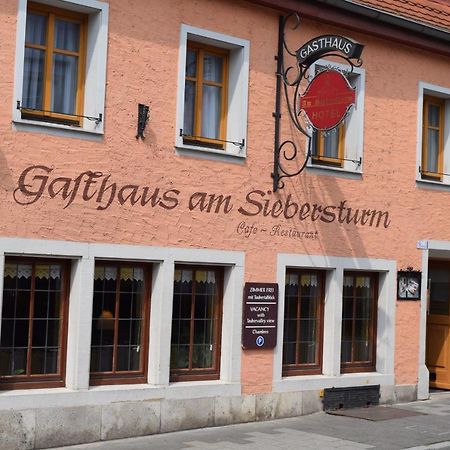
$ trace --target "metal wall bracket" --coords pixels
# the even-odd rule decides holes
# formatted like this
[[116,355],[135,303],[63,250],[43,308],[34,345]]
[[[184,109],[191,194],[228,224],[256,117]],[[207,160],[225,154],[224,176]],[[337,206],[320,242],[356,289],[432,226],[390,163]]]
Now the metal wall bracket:
[[[300,50],[294,51],[290,50],[285,39],[285,33],[287,24],[291,19],[294,23],[293,30],[297,29],[300,24],[300,16],[292,13],[285,16],[280,16],[279,23],[278,54],[274,57],[277,63],[276,76],[276,89],[275,110],[273,114],[275,123],[273,171],[271,175],[273,179],[273,193],[284,187],[284,179],[295,177],[304,171],[312,154],[312,133],[304,121],[299,107],[300,85],[302,81],[308,82],[308,70],[318,59],[332,56],[343,60],[350,65],[350,74],[354,67],[360,67],[362,63],[360,56],[363,46],[354,42],[355,52],[347,56],[338,49],[333,49],[329,46],[325,46],[322,50],[314,52],[306,58],[302,57]],[[295,164],[290,165],[296,167],[292,170],[285,165],[295,161],[299,152],[296,144],[293,139],[281,140],[281,100],[284,96],[291,123],[305,138],[307,142],[307,149],[304,153],[304,158]],[[290,57],[293,61],[291,65],[286,63],[285,56]]]
[[138,103],[138,113],[137,130],[136,139],[145,139],[145,135],[144,134],[146,126],[148,122],[149,116],[149,106],[142,104]]

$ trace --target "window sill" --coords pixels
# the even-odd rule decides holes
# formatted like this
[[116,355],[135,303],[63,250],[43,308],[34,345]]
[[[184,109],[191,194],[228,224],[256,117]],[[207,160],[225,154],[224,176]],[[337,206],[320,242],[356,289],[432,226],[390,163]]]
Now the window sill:
[[312,164],[310,162],[307,166],[307,172],[319,175],[336,176],[344,178],[357,179],[361,179],[363,174],[362,170],[352,170],[340,167],[326,166],[328,165]]
[[175,147],[176,154],[180,156],[185,156],[208,159],[213,160],[236,163],[241,164],[245,161],[246,155],[245,148],[241,150],[236,146],[236,153],[227,152],[226,150],[217,149],[200,146],[189,145],[183,144],[177,144]]
[[450,182],[437,181],[419,178],[416,178],[416,186],[419,188],[438,190],[450,191]]
[[375,372],[366,372],[362,373],[352,373],[335,376],[323,375],[311,375],[286,377],[273,383],[273,392],[288,392],[304,390],[316,390],[334,387],[348,387],[358,385],[374,384],[387,385],[394,385],[394,375]]
[[188,399],[223,396],[237,396],[241,394],[241,384],[214,380],[215,381],[184,382],[174,383],[167,386],[145,384],[127,385],[108,385],[89,387],[89,389],[72,390],[67,388],[55,388],[29,389],[5,391],[0,392],[0,410],[48,408],[53,407],[72,407],[105,404],[116,402],[174,399]]
[[59,136],[85,138],[102,138],[104,134],[103,126],[99,125],[97,130],[95,129],[89,129],[61,124],[31,120],[27,119],[15,118],[12,122],[14,127],[17,131],[34,132],[39,132]]

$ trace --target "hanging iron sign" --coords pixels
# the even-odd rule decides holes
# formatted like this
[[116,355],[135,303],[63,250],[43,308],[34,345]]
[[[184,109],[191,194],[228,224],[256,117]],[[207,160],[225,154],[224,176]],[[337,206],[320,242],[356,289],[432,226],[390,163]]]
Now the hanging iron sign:
[[340,52],[344,54],[346,58],[354,58],[359,59],[363,50],[364,46],[348,38],[337,35],[322,35],[312,39],[304,44],[296,52],[297,60],[299,64],[307,65],[310,64],[324,54],[331,52]]
[[[361,57],[364,45],[343,36],[328,34],[315,37],[294,50],[287,43],[285,33],[287,29],[296,30],[300,25],[300,15],[293,13],[279,17],[279,32],[276,75],[276,86],[275,109],[273,116],[275,121],[273,170],[271,174],[273,181],[273,192],[283,188],[287,179],[298,176],[306,169],[314,151],[314,134],[312,130],[328,131],[340,124],[355,101],[355,93],[342,73],[331,68],[335,61],[343,62],[346,73],[351,74],[354,68],[362,65]],[[296,139],[290,137],[283,139],[281,105],[284,96],[290,122],[306,139],[306,152],[298,151]],[[303,95],[303,81],[308,80],[313,64],[320,59],[325,60],[320,64],[331,67],[324,72],[319,73],[310,83]],[[361,165],[361,158],[355,159],[346,158],[346,161],[354,163],[357,168]]]
[[350,108],[355,104],[356,95],[355,89],[351,87],[346,77],[336,70],[328,69],[315,76],[308,86],[304,94],[300,96],[300,109],[304,111],[309,122],[314,129],[322,131],[330,130],[338,125],[345,117]]

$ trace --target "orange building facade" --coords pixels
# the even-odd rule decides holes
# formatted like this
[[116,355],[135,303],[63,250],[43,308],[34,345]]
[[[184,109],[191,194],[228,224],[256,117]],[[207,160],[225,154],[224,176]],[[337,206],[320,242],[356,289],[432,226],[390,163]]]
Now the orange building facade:
[[[436,1],[418,2],[407,14],[396,2],[302,1],[158,1],[36,0],[0,0],[0,87],[1,213],[0,232],[0,335],[0,435],[7,448],[40,448],[201,427],[306,414],[322,410],[329,389],[375,387],[382,403],[428,398],[429,387],[450,389],[449,330],[450,274],[450,230],[446,209],[450,196],[450,7]],[[327,133],[313,131],[305,121],[306,139],[292,124],[282,96],[280,142],[289,141],[279,154],[296,157],[284,162],[292,173],[305,166],[298,176],[284,179],[274,190],[273,177],[279,17],[291,12],[300,14],[300,26],[285,28],[287,46],[294,50],[319,35],[344,36],[363,45],[362,62],[352,69],[343,58],[323,57],[310,66],[299,88],[302,93],[314,75],[331,68],[345,74],[356,96],[356,103],[339,127]],[[244,287],[262,288],[258,283],[271,284],[279,293],[269,299],[260,290],[244,304]],[[242,347],[243,326],[255,340],[253,348]],[[277,340],[267,349],[268,335]],[[267,322],[269,308],[277,317]]]

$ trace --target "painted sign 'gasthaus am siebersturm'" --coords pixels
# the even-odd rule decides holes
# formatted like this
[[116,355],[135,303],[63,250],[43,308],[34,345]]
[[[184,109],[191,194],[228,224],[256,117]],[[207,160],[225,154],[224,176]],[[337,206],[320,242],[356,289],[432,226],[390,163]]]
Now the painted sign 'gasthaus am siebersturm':
[[449,333],[450,220],[444,208],[450,194],[449,107],[450,9],[445,3],[435,2],[436,13],[422,14],[424,0],[411,1],[409,9],[375,0],[346,1],[172,0],[135,0],[132,8],[120,0],[0,0],[1,81],[0,85],[0,433],[8,448],[43,448],[193,428],[300,415],[323,410],[329,387],[357,393],[361,402],[376,397],[383,403],[428,398],[429,388],[450,389]]

